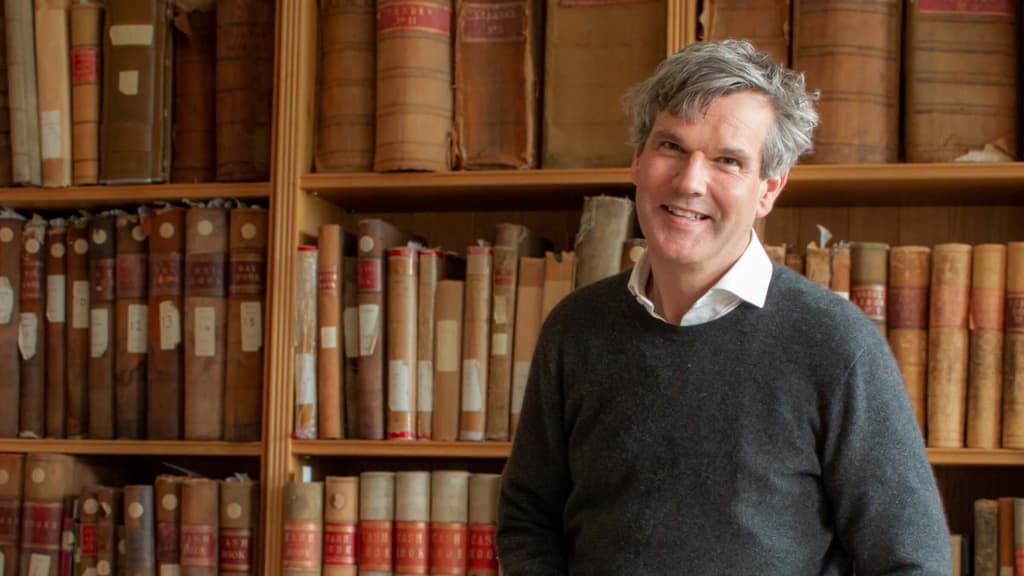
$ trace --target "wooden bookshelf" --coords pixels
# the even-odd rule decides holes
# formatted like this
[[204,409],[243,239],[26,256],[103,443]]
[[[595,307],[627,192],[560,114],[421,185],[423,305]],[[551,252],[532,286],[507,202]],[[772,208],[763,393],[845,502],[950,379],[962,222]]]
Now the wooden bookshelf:
[[65,188],[14,187],[0,188],[0,205],[19,208],[59,210],[69,209],[109,207],[134,204],[146,204],[162,201],[229,199],[266,199],[270,197],[271,186],[270,182],[223,183],[212,182],[189,184],[159,184],[78,186]]
[[413,442],[346,440],[292,440],[292,453],[298,456],[378,457],[385,458],[502,459],[507,458],[511,449],[511,442]]
[[61,453],[79,455],[139,456],[188,456],[211,457],[259,457],[262,452],[262,445],[258,442],[248,442],[240,443],[216,441],[160,441],[138,440],[75,440],[53,439],[0,439],[0,452],[37,453]]
[[1024,450],[992,449],[947,449],[927,448],[929,460],[933,466],[940,467],[965,466],[977,466],[982,467],[997,466],[1001,467],[1008,466],[1015,467],[1024,466]]

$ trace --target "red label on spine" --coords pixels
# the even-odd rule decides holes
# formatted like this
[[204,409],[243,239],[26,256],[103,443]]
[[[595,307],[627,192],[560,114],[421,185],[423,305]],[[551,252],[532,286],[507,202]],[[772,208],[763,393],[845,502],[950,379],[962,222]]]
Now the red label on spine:
[[864,311],[869,318],[875,321],[885,321],[886,317],[886,286],[881,284],[859,284],[851,287],[850,300]]
[[382,289],[382,261],[378,258],[360,258],[357,262],[358,266],[357,273],[358,290],[366,292],[380,292]]
[[146,298],[146,258],[144,254],[135,253],[133,254],[120,254],[116,256],[116,293],[119,298]]
[[498,568],[498,559],[495,544],[496,526],[492,524],[471,524],[469,528],[469,547],[468,568],[478,574],[497,574]]
[[36,256],[26,255],[22,257],[21,276],[21,297],[23,300],[36,301],[40,301],[43,293],[42,282],[44,275],[44,261]]
[[395,571],[404,574],[426,574],[428,569],[429,537],[429,530],[426,522],[398,521],[395,526]]
[[17,544],[20,532],[21,506],[20,499],[8,499],[0,500],[0,544]]
[[182,292],[181,272],[182,264],[182,257],[180,253],[172,252],[168,253],[152,253],[149,257],[149,296],[180,296]]
[[356,566],[356,525],[352,523],[327,522],[324,526],[324,542],[323,546],[324,566]]
[[1006,297],[1005,320],[1005,332],[1024,333],[1024,292],[1009,292]]
[[88,557],[96,556],[97,552],[97,548],[96,533],[97,527],[95,523],[82,523],[79,527],[79,536],[80,540],[79,544],[80,550],[82,555]]
[[928,325],[928,289],[924,287],[889,287],[887,295],[887,312],[888,316],[887,323],[889,328],[898,329],[916,330],[927,329]]
[[114,258],[98,260],[91,262],[92,268],[92,290],[91,297],[94,302],[109,302],[114,300]]
[[524,4],[520,2],[511,2],[498,4],[485,4],[467,3],[463,6],[461,26],[461,40],[467,42],[497,42],[520,41],[525,39],[525,21]]
[[98,83],[99,59],[99,51],[98,47],[76,47],[71,49],[71,79],[73,85],[82,84],[91,84]]
[[247,528],[222,528],[220,535],[220,562],[219,569],[221,574],[232,573],[250,574],[252,570],[252,531]]
[[26,501],[23,508],[22,529],[22,545],[33,550],[50,551],[58,551],[60,546],[63,516],[63,508],[61,503],[35,502]]
[[451,20],[451,13],[448,7],[434,4],[410,2],[398,2],[379,7],[376,14],[377,32],[381,33],[414,30],[440,33],[446,35],[450,34]]
[[160,562],[171,563],[177,564],[180,559],[180,553],[178,533],[178,524],[171,522],[157,522],[156,527],[157,534],[156,545],[157,557]]
[[182,524],[180,529],[181,545],[181,566],[186,567],[201,567],[216,568],[218,564],[218,539],[213,527],[208,525]]
[[283,564],[285,569],[304,570],[320,570],[321,544],[320,538],[321,530],[319,523],[306,521],[287,521],[284,528],[284,555]]
[[431,574],[462,575],[466,572],[467,540],[467,526],[463,523],[448,523],[432,522],[431,527],[430,570]]
[[263,293],[266,276],[265,272],[266,266],[263,257],[245,259],[241,258],[232,258],[230,265],[230,271],[229,290],[231,294],[259,295]]
[[332,295],[338,294],[339,280],[339,274],[337,265],[321,266],[318,272],[318,291],[323,294]]
[[223,254],[209,254],[205,255],[194,255],[186,258],[185,283],[186,296],[224,297],[225,293],[225,260]]
[[390,572],[392,568],[392,522],[385,520],[361,520],[359,524],[359,571],[381,571]]
[[937,286],[933,285],[931,289],[930,317],[929,328],[949,327],[958,328],[967,328],[969,297],[969,289],[967,285],[945,285]]
[[919,11],[927,13],[962,13],[978,15],[991,14],[1012,16],[1016,13],[1015,0],[919,0]]

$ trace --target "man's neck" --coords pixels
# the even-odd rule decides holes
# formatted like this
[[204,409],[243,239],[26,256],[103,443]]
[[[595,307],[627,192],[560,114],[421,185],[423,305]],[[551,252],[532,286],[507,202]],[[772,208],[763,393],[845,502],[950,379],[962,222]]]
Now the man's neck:
[[659,263],[652,260],[650,274],[647,282],[646,291],[655,308],[655,312],[669,323],[679,325],[683,317],[704,294],[726,273],[728,269],[715,272],[705,270],[681,269],[674,269],[664,263]]

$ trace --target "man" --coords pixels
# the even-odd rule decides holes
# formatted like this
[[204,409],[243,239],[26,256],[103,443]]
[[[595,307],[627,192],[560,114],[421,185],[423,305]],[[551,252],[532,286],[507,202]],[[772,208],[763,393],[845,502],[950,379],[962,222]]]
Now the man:
[[817,116],[801,75],[785,70],[743,41],[692,44],[661,64],[654,75],[626,95],[632,116],[637,215],[648,244],[647,254],[632,270],[574,292],[553,311],[542,330],[527,387],[520,424],[504,478],[498,536],[499,555],[507,576],[561,574],[850,574],[950,574],[948,533],[934,478],[899,373],[884,340],[859,310],[843,299],[770,262],[752,229],[755,218],[768,215],[799,155],[809,150]]

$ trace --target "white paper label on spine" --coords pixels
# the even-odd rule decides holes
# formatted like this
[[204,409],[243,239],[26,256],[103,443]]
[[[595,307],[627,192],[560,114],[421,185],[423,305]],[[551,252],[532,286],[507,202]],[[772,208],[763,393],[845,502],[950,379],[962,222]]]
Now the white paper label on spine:
[[481,388],[481,373],[480,361],[477,359],[468,359],[463,361],[462,386],[462,412],[480,412],[483,408],[483,392]]
[[295,368],[296,378],[295,400],[297,404],[316,404],[317,393],[316,362],[316,357],[315,353],[301,353],[297,352],[295,356],[296,362]]
[[41,160],[59,159],[62,157],[61,150],[62,146],[61,121],[61,114],[60,110],[51,110],[47,111],[40,111],[41,149]]
[[321,349],[336,349],[338,344],[338,330],[336,326],[321,326],[321,336],[320,341],[321,345]]
[[107,352],[109,345],[109,310],[105,308],[91,309],[90,320],[90,354],[91,358],[100,358]]
[[393,412],[409,412],[413,410],[410,401],[410,373],[408,362],[404,360],[392,360],[388,362],[389,371],[388,376],[389,391],[388,400],[389,409]]
[[248,353],[257,351],[261,349],[263,342],[262,319],[262,313],[263,307],[261,302],[242,302],[240,306],[242,330],[241,334],[242,338],[242,352]]
[[174,302],[167,300],[160,302],[158,311],[160,324],[160,350],[172,350],[181,343],[181,329],[180,312]]
[[420,360],[418,363],[417,386],[417,408],[419,412],[432,412],[433,380],[433,362],[428,360]]
[[52,323],[62,323],[66,322],[66,275],[47,275],[47,282],[46,319]]
[[503,357],[508,355],[508,334],[504,333],[496,333],[492,335],[491,352],[491,356],[496,356]]
[[6,325],[11,322],[13,312],[14,294],[12,286],[7,276],[0,276],[0,324]]
[[195,346],[194,353],[196,357],[214,357],[216,350],[216,316],[214,307],[197,307],[194,312],[194,338]]
[[362,304],[358,306],[359,324],[359,332],[360,356],[372,356],[376,348],[379,338],[380,329],[379,324],[379,305],[373,304]]
[[135,354],[147,353],[148,305],[131,304],[128,306],[127,323],[127,352]]
[[71,325],[72,329],[87,329],[90,325],[90,287],[88,281],[79,280],[72,283],[72,312]]
[[35,313],[21,313],[20,316],[18,342],[19,349],[24,360],[29,360],[35,357],[37,351],[39,319]]

